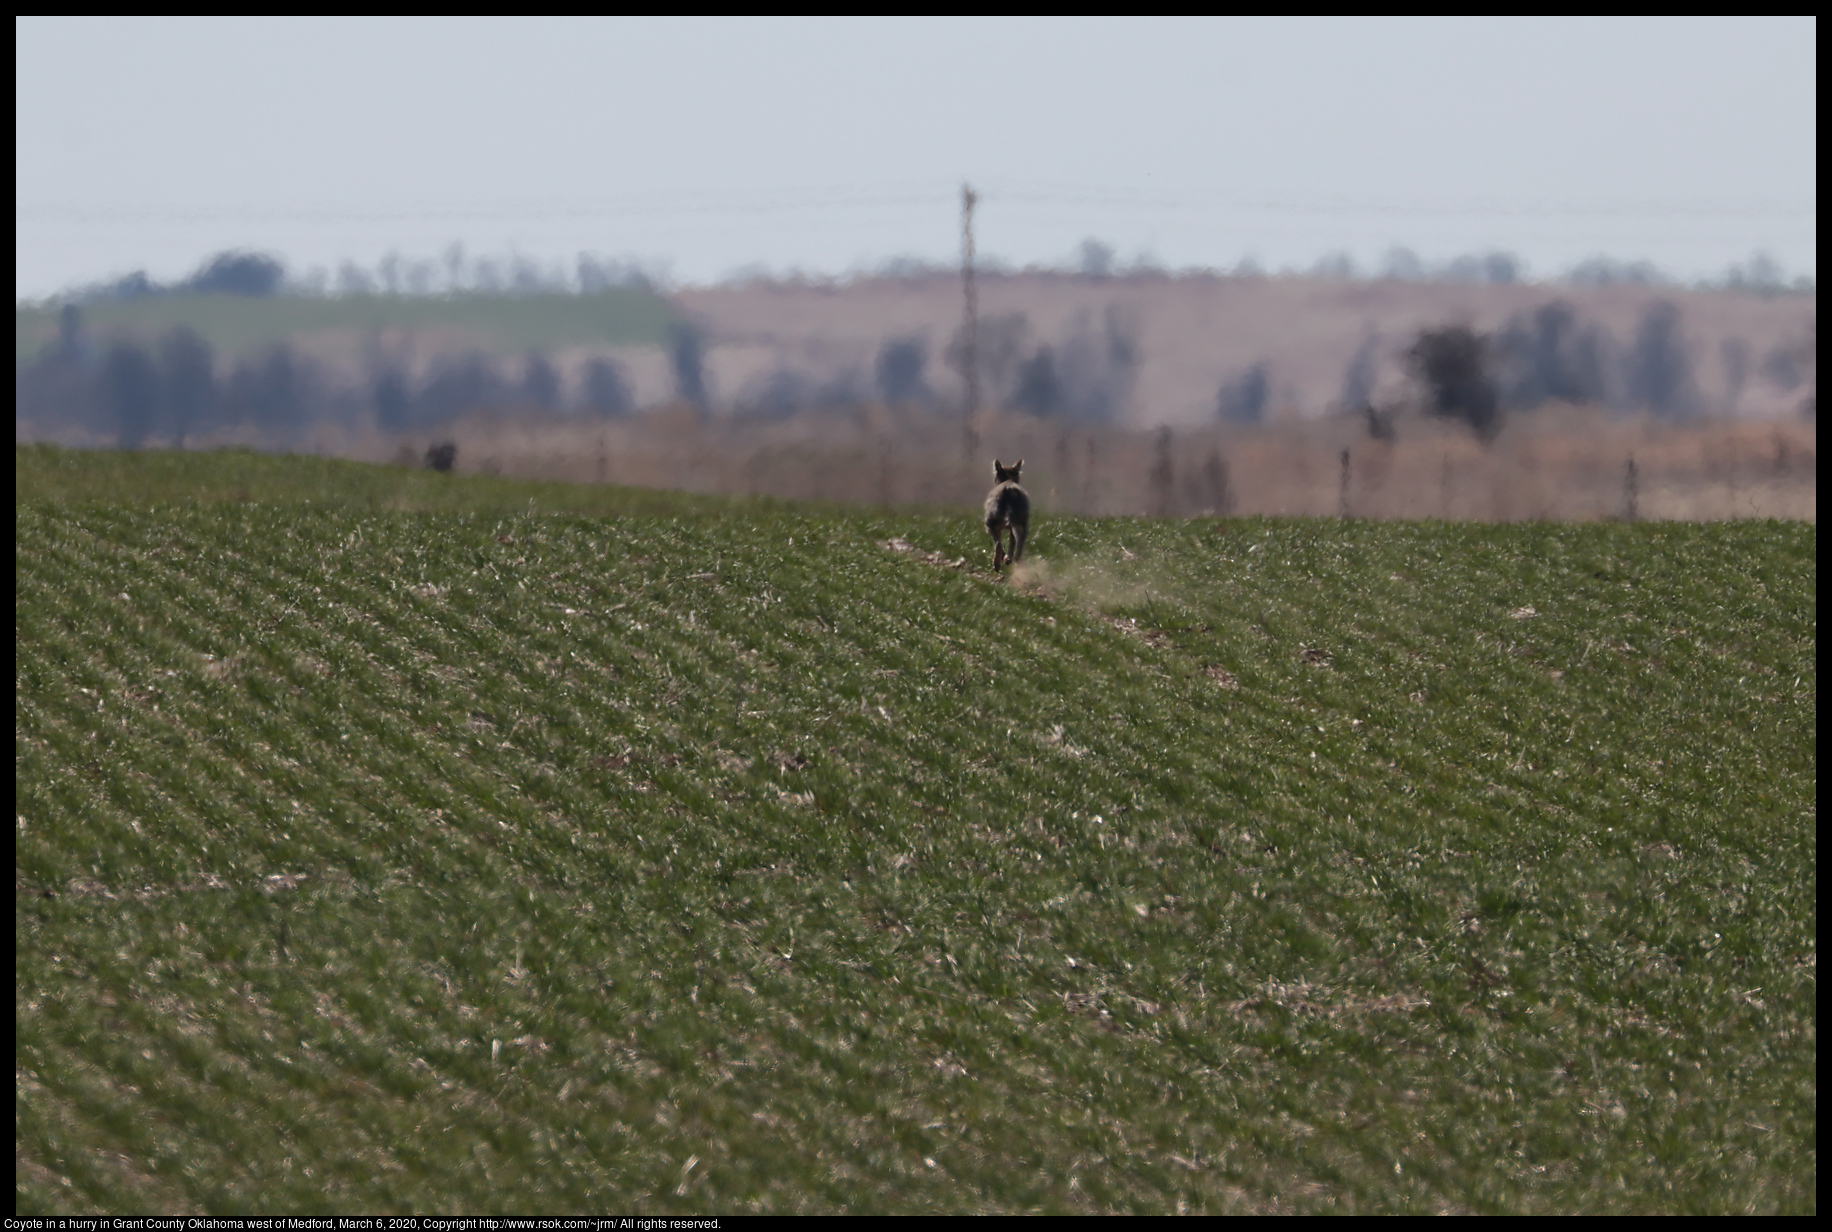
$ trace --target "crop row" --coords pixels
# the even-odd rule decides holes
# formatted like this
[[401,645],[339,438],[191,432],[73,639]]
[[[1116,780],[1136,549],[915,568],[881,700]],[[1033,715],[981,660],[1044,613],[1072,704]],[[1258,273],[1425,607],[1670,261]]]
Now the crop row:
[[1023,586],[992,580],[971,523],[762,509],[672,518],[380,513],[258,503],[154,509],[99,504],[23,506],[16,515],[20,1209],[398,1210],[1802,1209],[1812,1197],[1814,876],[1813,539],[1811,527],[1468,527],[1271,522],[1046,524]]

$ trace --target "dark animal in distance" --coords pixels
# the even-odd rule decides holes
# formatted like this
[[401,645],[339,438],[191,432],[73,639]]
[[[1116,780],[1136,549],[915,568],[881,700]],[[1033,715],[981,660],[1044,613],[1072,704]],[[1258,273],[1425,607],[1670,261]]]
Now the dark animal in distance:
[[[985,528],[994,541],[993,569],[996,573],[1008,559],[1014,565],[1021,560],[1028,533],[1030,503],[1028,495],[1019,482],[1023,459],[1009,468],[994,460],[995,484],[984,501]],[[1010,552],[1006,552],[1005,541],[1009,536]]]

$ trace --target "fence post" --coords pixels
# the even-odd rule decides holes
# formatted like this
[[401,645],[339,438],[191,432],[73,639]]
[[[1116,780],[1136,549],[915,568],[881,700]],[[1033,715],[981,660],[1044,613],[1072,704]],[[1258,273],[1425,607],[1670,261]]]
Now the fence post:
[[1174,471],[1172,457],[1172,430],[1167,426],[1160,428],[1156,443],[1156,456],[1149,477],[1149,481],[1153,496],[1154,514],[1161,517],[1175,516]]
[[1227,465],[1218,448],[1211,450],[1205,463],[1204,476],[1213,516],[1222,517],[1231,516],[1234,510],[1234,499]]
[[1085,515],[1091,515],[1097,512],[1097,444],[1092,431],[1086,440],[1086,469],[1081,512]]

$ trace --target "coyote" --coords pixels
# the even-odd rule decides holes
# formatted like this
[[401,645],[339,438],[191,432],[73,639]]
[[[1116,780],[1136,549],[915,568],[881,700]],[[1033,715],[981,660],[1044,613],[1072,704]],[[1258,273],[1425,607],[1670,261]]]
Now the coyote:
[[[993,567],[996,573],[1008,559],[1014,565],[1021,560],[1027,536],[1030,504],[1028,495],[1019,482],[1023,462],[1021,458],[1014,466],[1006,467],[994,459],[995,484],[984,503],[985,525],[995,544]],[[1002,532],[1009,532],[1011,548],[1008,556],[1005,550],[1005,541]]]

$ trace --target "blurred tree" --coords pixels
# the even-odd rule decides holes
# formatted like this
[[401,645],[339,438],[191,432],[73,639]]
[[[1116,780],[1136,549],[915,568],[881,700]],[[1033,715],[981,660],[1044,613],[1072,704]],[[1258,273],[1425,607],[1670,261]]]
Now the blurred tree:
[[1699,400],[1688,349],[1681,331],[1681,313],[1671,302],[1661,301],[1649,306],[1643,314],[1629,358],[1628,371],[1628,389],[1631,405],[1665,418],[1685,417],[1697,411]]
[[518,254],[510,256],[510,286],[516,294],[536,294],[546,289],[546,281],[538,264],[529,258]]
[[559,375],[545,356],[540,351],[530,351],[525,358],[523,379],[520,392],[521,398],[526,404],[544,410],[553,410],[559,406],[561,389]]
[[1336,281],[1351,281],[1357,277],[1357,270],[1351,254],[1341,251],[1327,253],[1312,267],[1311,276]]
[[[1017,384],[1018,372],[1029,348],[1030,326],[1027,317],[1021,313],[981,317],[978,321],[976,355],[981,387],[988,405],[1008,405]],[[966,381],[966,348],[964,326],[957,329],[944,354],[945,363]]]
[[1766,253],[1756,252],[1746,265],[1733,264],[1727,272],[1725,282],[1730,287],[1772,294],[1785,289],[1785,274],[1778,262]]
[[613,361],[601,357],[590,359],[585,368],[582,389],[582,403],[586,412],[604,418],[622,417],[631,414],[635,410],[634,398],[620,368]]
[[456,356],[448,357],[436,367],[431,377],[422,388],[416,401],[415,426],[421,427],[447,423],[470,413],[501,406],[508,401],[508,390],[489,359],[480,351],[473,350]]
[[1438,275],[1445,282],[1508,285],[1518,281],[1521,266],[1518,258],[1509,253],[1494,252],[1486,254],[1460,256],[1452,259],[1441,268]]
[[407,375],[401,368],[391,363],[376,365],[369,375],[370,397],[377,427],[384,432],[399,432],[408,429],[412,420],[413,399]]
[[672,328],[670,338],[670,358],[674,376],[677,397],[702,412],[709,410],[709,398],[704,366],[704,341],[699,331],[690,325],[680,322]]
[[1105,279],[1113,273],[1116,263],[1117,254],[1113,246],[1094,238],[1087,238],[1080,244],[1078,258],[1078,272],[1083,276],[1096,279]]
[[785,366],[780,366],[761,379],[748,384],[739,400],[738,410],[744,417],[771,420],[786,419],[814,405],[819,398],[816,383],[803,374]]
[[402,259],[396,251],[389,251],[378,263],[377,269],[381,286],[388,295],[398,295],[402,285]]
[[1200,470],[1191,480],[1192,505],[1206,516],[1224,517],[1233,514],[1234,500],[1227,464],[1218,449],[1211,449]]
[[436,267],[432,261],[423,259],[407,262],[405,278],[407,291],[411,294],[418,296],[429,296],[436,274]]
[[1422,330],[1406,355],[1409,365],[1424,387],[1428,413],[1465,422],[1483,442],[1491,441],[1500,429],[1500,407],[1495,385],[1487,369],[1488,339],[1464,326],[1451,326]]
[[1748,379],[1750,363],[1748,344],[1741,338],[1726,338],[1721,342],[1720,349],[1725,372],[1726,412],[1734,415]]
[[1108,306],[1097,328],[1084,316],[1080,316],[1056,353],[1054,367],[1061,389],[1059,414],[1086,422],[1107,422],[1122,416],[1136,380],[1140,354],[1136,320],[1119,307]]
[[1177,514],[1177,504],[1175,492],[1175,471],[1173,461],[1173,433],[1171,428],[1164,426],[1159,429],[1155,442],[1154,459],[1148,478],[1152,499],[1152,515],[1158,517],[1171,517]]
[[85,336],[81,309],[76,304],[66,304],[60,309],[57,347],[62,353],[72,359],[80,358],[85,345]]
[[596,257],[582,252],[576,259],[576,276],[579,292],[586,295],[602,293],[614,286],[614,279]]
[[130,342],[122,341],[111,346],[104,358],[100,378],[103,400],[107,415],[116,427],[119,448],[131,450],[142,447],[156,424],[159,405],[158,368],[145,351]]
[[1622,285],[1645,286],[1661,285],[1669,280],[1659,269],[1647,261],[1625,262],[1598,256],[1581,262],[1566,273],[1566,281],[1578,286],[1599,286]]
[[1804,337],[1795,343],[1776,346],[1762,361],[1761,369],[1764,379],[1790,394],[1805,385],[1805,396],[1798,405],[1798,411],[1805,418],[1816,419],[1816,375],[1817,361],[1816,318],[1808,322]]
[[1611,401],[1612,381],[1606,367],[1615,349],[1601,326],[1582,326],[1573,307],[1562,301],[1551,302],[1530,313],[1517,314],[1498,332],[1492,349],[1499,395],[1505,408],[1529,410],[1554,400],[1575,404],[1602,404]]
[[1046,345],[1038,348],[1032,357],[1020,366],[1017,387],[1010,399],[1010,405],[1015,409],[1041,417],[1055,416],[1063,409],[1063,388],[1057,373],[1054,350]]
[[446,250],[442,258],[446,271],[446,289],[448,293],[458,292],[466,287],[466,261],[464,247],[461,242],[453,242]]
[[1411,249],[1401,246],[1394,246],[1388,250],[1383,259],[1382,270],[1382,277],[1400,281],[1420,281],[1426,276],[1425,264]]
[[364,296],[374,294],[375,284],[369,273],[353,262],[346,260],[341,263],[338,270],[336,283],[338,294],[344,296]]
[[182,450],[190,433],[208,426],[213,420],[216,396],[213,353],[207,342],[193,330],[178,326],[165,335],[160,346],[160,367],[162,371],[163,417],[174,447]]
[[101,289],[101,297],[128,300],[135,300],[163,294],[166,290],[151,279],[144,270],[131,272]]
[[284,276],[284,267],[278,260],[263,254],[227,250],[210,259],[185,285],[195,292],[259,296],[273,295],[278,289]]
[[87,426],[102,431],[112,430],[118,425],[104,420],[91,374],[94,346],[84,327],[81,310],[74,304],[65,304],[60,312],[58,337],[43,348],[31,363],[20,366],[16,374],[16,418],[20,424],[41,424],[47,426]]
[[1344,409],[1352,411],[1371,406],[1375,391],[1377,376],[1379,339],[1373,327],[1369,324],[1362,342],[1346,367],[1339,402]]
[[1217,406],[1218,416],[1223,422],[1244,425],[1261,423],[1270,398],[1269,366],[1262,362],[1253,365],[1235,377],[1223,383],[1218,393]]
[[226,381],[223,398],[230,421],[249,424],[266,432],[285,435],[305,426],[312,412],[310,375],[306,363],[283,342],[257,357],[238,363]]
[[885,341],[880,347],[875,364],[875,383],[878,396],[887,406],[926,405],[934,399],[924,377],[927,359],[927,345],[921,338],[910,337]]
[[1775,347],[1765,356],[1760,366],[1760,372],[1764,380],[1787,392],[1800,388],[1803,378],[1797,347],[1782,344]]

